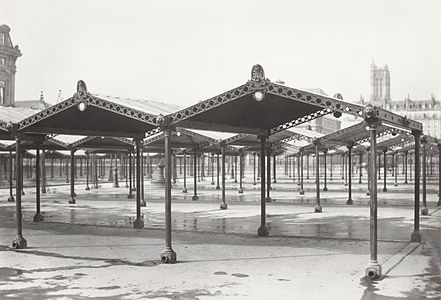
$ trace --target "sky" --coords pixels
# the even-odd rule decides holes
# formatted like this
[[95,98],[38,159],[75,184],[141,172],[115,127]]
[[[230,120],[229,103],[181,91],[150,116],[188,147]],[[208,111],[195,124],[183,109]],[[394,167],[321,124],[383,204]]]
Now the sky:
[[441,1],[376,0],[364,1],[350,0],[268,1],[254,0],[250,1],[230,0],[219,1],[197,0],[161,1],[122,0],[28,0],[0,0],[0,23],[10,26],[13,44],[19,46],[23,56],[17,59],[16,100],[35,100],[43,90],[47,102],[56,103],[59,89],[64,99],[72,96],[79,78],[85,81],[90,92],[130,98],[144,98],[186,106],[211,97],[238,86],[250,79],[251,67],[261,63],[269,80],[281,80],[292,88],[320,88],[330,95],[340,92],[346,101],[358,100],[361,94],[368,100],[370,92],[370,67],[373,60],[377,66],[388,65],[391,75],[391,95],[393,100],[402,100],[408,95],[414,99],[428,99],[432,93],[441,100]]

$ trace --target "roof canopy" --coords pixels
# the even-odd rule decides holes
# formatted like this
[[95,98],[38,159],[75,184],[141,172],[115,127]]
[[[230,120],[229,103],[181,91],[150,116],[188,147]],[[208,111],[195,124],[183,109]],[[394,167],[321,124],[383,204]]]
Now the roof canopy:
[[79,81],[77,85],[77,91],[74,96],[46,109],[19,122],[18,127],[18,132],[52,134],[56,133],[101,136],[114,136],[144,138],[145,133],[157,128],[156,121],[156,116],[161,113],[164,114],[169,114],[180,108],[177,106],[150,101],[133,100],[122,98],[113,98],[109,96],[103,96],[93,95],[88,92],[84,81]]
[[[179,127],[255,134],[267,136],[325,115],[332,113],[337,117],[344,113],[360,116],[364,116],[364,107],[344,102],[339,99],[288,87],[272,82],[265,77],[263,69],[260,65],[255,65],[252,70],[251,79],[245,84],[224,93],[167,116],[170,124]],[[385,122],[391,123],[397,126],[422,130],[421,124],[407,119],[379,108],[375,108],[375,116]]]

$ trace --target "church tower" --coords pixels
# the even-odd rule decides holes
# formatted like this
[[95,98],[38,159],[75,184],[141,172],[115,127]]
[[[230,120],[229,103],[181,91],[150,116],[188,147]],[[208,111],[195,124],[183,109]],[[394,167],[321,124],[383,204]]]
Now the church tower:
[[22,55],[18,47],[19,46],[13,46],[9,33],[11,29],[6,25],[1,25],[0,28],[0,106],[13,106],[15,103],[15,84],[16,62],[17,58]]
[[371,85],[371,89],[370,102],[371,104],[379,107],[388,108],[390,105],[391,100],[390,91],[390,75],[387,64],[384,68],[379,68],[372,62],[371,69],[371,79],[370,77]]

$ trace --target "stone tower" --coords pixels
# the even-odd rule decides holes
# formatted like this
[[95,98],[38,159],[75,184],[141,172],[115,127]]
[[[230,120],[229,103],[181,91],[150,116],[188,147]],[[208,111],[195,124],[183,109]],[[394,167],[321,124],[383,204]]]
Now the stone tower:
[[1,25],[0,28],[0,105],[5,106],[13,106],[15,103],[15,83],[16,63],[16,59],[22,55],[18,47],[13,45],[9,34],[10,28],[6,25]]
[[379,68],[372,62],[371,69],[371,88],[370,103],[376,106],[385,108],[389,107],[391,101],[390,90],[390,75],[387,64],[384,68]]

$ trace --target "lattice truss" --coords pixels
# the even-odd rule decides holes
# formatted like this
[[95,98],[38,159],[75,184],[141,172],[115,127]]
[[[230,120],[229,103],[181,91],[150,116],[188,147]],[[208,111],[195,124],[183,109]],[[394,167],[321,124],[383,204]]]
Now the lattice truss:
[[262,91],[266,93],[275,95],[301,102],[311,104],[322,109],[314,113],[286,123],[271,129],[270,134],[278,132],[300,124],[304,123],[333,112],[347,113],[357,116],[363,116],[363,107],[338,100],[333,98],[295,89],[270,82],[268,79],[261,81],[251,81],[241,86],[199,103],[177,112],[169,115],[172,124],[174,124],[211,109],[235,100],[244,96],[249,95],[256,91]]
[[155,126],[156,126],[156,116],[148,113],[131,108],[106,100],[97,97],[89,93],[80,96],[77,92],[74,96],[52,106],[40,112],[25,119],[18,123],[18,131],[23,130],[35,124],[52,116],[68,109],[81,103],[84,103],[88,106],[92,106],[136,120],[142,122]]

